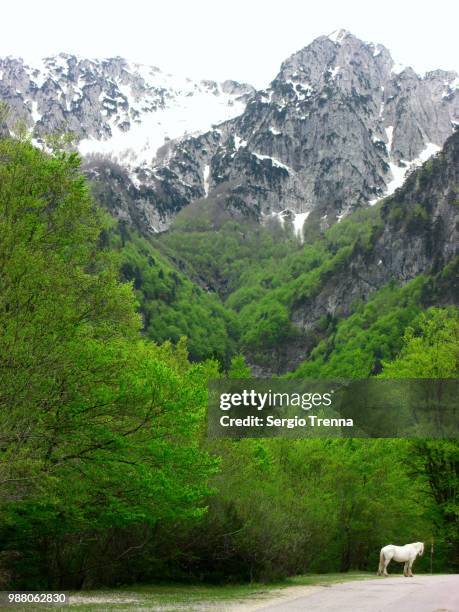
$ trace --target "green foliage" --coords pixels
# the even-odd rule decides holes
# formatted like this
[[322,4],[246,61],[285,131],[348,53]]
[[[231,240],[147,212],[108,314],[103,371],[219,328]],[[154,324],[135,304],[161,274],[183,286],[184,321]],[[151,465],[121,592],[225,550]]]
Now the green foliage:
[[[459,567],[459,444],[453,440],[417,440],[412,443],[412,471],[426,484],[425,489],[434,502],[431,509],[436,535],[437,556],[453,571]],[[402,347],[398,355],[393,361],[384,363],[384,369],[380,376],[384,378],[459,378],[459,313],[457,308],[449,308],[431,308],[419,315],[405,331]]]
[[154,241],[154,245],[180,265],[191,278],[225,298],[248,282],[254,273],[258,274],[262,268],[268,273],[277,267],[276,262],[284,259],[289,253],[299,251],[300,246],[297,240],[290,239],[280,240],[276,231],[256,224],[231,220],[227,220],[216,227],[201,228],[199,222],[189,219],[184,231],[182,223],[174,224],[170,231],[161,235]]
[[414,320],[412,325],[406,328],[403,339],[403,347],[397,358],[391,362],[384,363],[384,369],[381,376],[387,378],[453,378],[458,376],[459,372],[459,314],[456,308],[451,307],[447,309],[435,308],[429,309]]
[[[342,273],[356,254],[365,262],[384,223],[405,224],[408,231],[427,232],[429,206],[418,204],[408,210],[399,202],[358,212],[302,245],[281,227],[260,227],[246,219],[238,221],[206,205],[192,214],[179,216],[175,229],[147,240],[123,224],[113,225],[94,204],[79,170],[79,158],[58,138],[50,156],[33,148],[27,140],[2,139],[0,151],[0,584],[22,588],[65,588],[169,578],[225,580],[277,579],[298,572],[375,569],[381,544],[433,538],[439,545],[436,569],[451,569],[457,552],[457,444],[452,441],[353,440],[244,440],[220,443],[204,439],[208,379],[220,376],[218,360],[230,378],[248,378],[251,372],[242,354],[270,359],[279,348],[298,339],[291,316]],[[392,283],[373,293],[366,303],[354,303],[350,316],[340,320],[326,313],[308,338],[313,348],[309,358],[291,376],[318,378],[383,376],[388,377],[457,377],[458,318],[455,309],[425,309],[426,298],[455,279],[452,264],[438,278],[419,277],[401,287]],[[435,173],[436,160],[426,172]]]
[[208,477],[216,464],[198,445],[206,398],[205,380],[218,374],[214,363],[191,366],[181,344],[175,350],[169,343],[161,347],[139,340],[139,319],[131,286],[118,282],[118,261],[111,251],[104,250],[97,242],[105,221],[91,199],[75,153],[58,152],[49,156],[31,146],[28,141],[0,140],[0,446],[1,452],[0,539],[2,543],[0,574],[3,580],[29,588],[81,584],[94,542],[111,538],[110,531],[187,517],[195,521],[203,512]]
[[231,357],[235,353],[239,335],[239,327],[235,314],[225,307],[214,293],[205,291],[172,266],[149,242],[131,230],[123,230],[123,245],[119,236],[115,233],[112,238],[112,246],[120,250],[121,271],[124,278],[132,282],[140,307],[145,335],[155,342],[171,341],[176,343],[183,335],[188,339],[187,345],[192,360],[201,361],[207,358],[217,358],[225,367],[229,364]]
[[288,310],[285,305],[277,301],[275,292],[265,296],[260,302],[250,304],[241,311],[241,314],[244,318],[244,332],[242,338],[242,343],[244,347],[249,347],[253,349],[274,347],[292,335],[293,331]]
[[316,237],[312,244],[301,246],[296,239],[280,238],[275,228],[265,227],[233,220],[226,220],[216,227],[203,227],[200,216],[195,224],[189,216],[155,241],[155,246],[185,269],[191,278],[218,293],[225,301],[225,306],[237,312],[240,331],[240,346],[245,351],[259,356],[295,336],[290,320],[292,308],[297,304],[312,298],[328,280],[346,266],[350,258],[357,250],[363,254],[370,250],[373,242],[381,227],[378,206],[364,211],[359,211],[352,218],[330,228],[323,237]]
[[313,349],[310,359],[299,366],[291,376],[295,377],[328,378],[338,377],[353,378],[364,378],[381,371],[383,361],[394,357],[401,347],[404,330],[422,310],[421,297],[427,279],[421,276],[402,287],[391,284],[374,293],[366,303],[359,304],[352,315],[338,323],[335,331],[330,334]]
[[404,464],[409,455],[409,444],[403,441],[371,440],[260,441],[256,440],[242,440],[236,443],[219,444],[215,450],[222,456],[221,470],[213,480],[220,493],[210,501],[209,511],[193,536],[196,572],[213,580],[275,580],[295,573],[345,571],[354,568],[376,570],[380,546],[386,542],[415,540],[430,530],[427,516],[428,508],[422,501],[420,482],[409,477]]
[[446,568],[451,572],[457,572],[459,568],[459,445],[457,440],[417,440],[412,443],[412,456],[411,460],[412,472],[424,485],[423,494],[431,498],[430,511],[430,519],[433,526],[431,541],[435,543],[435,565],[437,569]]
[[229,378],[237,379],[246,378],[250,378],[251,373],[250,368],[246,365],[244,355],[237,355],[231,360],[231,364],[227,374]]

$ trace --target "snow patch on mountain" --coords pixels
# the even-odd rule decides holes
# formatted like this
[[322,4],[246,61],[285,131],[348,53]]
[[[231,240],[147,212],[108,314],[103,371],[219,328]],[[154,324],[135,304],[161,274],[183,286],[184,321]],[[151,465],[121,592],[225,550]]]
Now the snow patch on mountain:
[[128,166],[149,166],[159,147],[169,140],[176,140],[188,135],[206,133],[212,126],[232,119],[244,111],[247,101],[254,91],[251,86],[231,81],[194,80],[165,73],[156,67],[131,62],[119,57],[103,59],[89,59],[63,53],[39,61],[27,62],[20,58],[0,59],[2,99],[24,117],[38,142],[42,136],[56,130],[71,131],[79,141],[79,148],[82,155],[95,154],[108,155]]
[[328,72],[331,78],[334,79],[335,79],[340,70],[340,66],[336,66],[332,68],[329,68]]
[[284,169],[285,170],[289,173],[291,172],[291,168],[281,162],[277,159],[273,157],[265,155],[260,154],[255,152],[252,152],[253,157],[254,156],[258,159],[264,161],[262,160],[267,160],[271,161],[272,165],[278,168]]
[[160,147],[169,140],[174,140],[187,136],[199,134],[209,130],[214,123],[219,123],[230,119],[242,113],[245,107],[243,102],[234,101],[232,96],[226,94],[210,95],[203,91],[188,93],[181,92],[166,108],[160,109],[143,114],[141,122],[132,126],[128,131],[124,131],[110,120],[112,136],[106,140],[101,140],[93,137],[80,141],[79,148],[83,155],[92,153],[113,154],[122,162],[140,165],[147,165],[151,163]]
[[350,33],[346,30],[344,29],[337,29],[328,35],[329,40],[337,44],[341,44],[343,40]]
[[[391,160],[389,164],[393,179],[386,185],[386,189],[383,198],[393,194],[396,190],[402,186],[410,172],[424,163],[431,157],[440,151],[441,147],[433,143],[429,142],[416,158],[410,161],[401,160],[398,165]],[[386,128],[386,132],[389,132],[390,136],[389,142],[392,143],[392,125],[390,128]],[[377,198],[370,201],[368,204],[373,205],[382,198]]]
[[246,147],[248,142],[237,135],[234,135],[234,145],[237,152],[241,147]]
[[294,233],[300,240],[302,242],[304,241],[303,230],[304,225],[311,211],[300,213],[295,213],[294,220],[293,219]]
[[203,175],[204,187],[205,196],[207,197],[209,192],[209,183],[210,169],[210,165],[206,164],[203,171]]
[[447,98],[453,94],[458,88],[459,90],[459,77],[457,77],[451,81],[450,82],[446,81],[444,83],[445,88],[442,94],[442,98]]
[[311,211],[310,210],[305,212],[298,213],[289,209],[285,209],[278,212],[273,212],[267,217],[276,219],[280,224],[283,228],[287,219],[291,223],[293,227],[293,232],[296,237],[302,242],[304,241],[303,230],[304,225]]

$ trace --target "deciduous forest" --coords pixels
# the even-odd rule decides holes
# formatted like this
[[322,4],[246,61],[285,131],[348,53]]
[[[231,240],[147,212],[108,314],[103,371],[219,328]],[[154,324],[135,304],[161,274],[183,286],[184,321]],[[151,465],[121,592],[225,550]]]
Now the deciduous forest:
[[[169,231],[149,237],[109,215],[100,202],[98,184],[84,178],[79,155],[58,144],[49,152],[36,148],[27,137],[0,138],[0,587],[22,589],[71,589],[162,581],[213,582],[275,581],[297,573],[376,570],[380,548],[383,544],[423,540],[427,547],[434,542],[433,572],[459,572],[459,447],[456,440],[351,439],[210,441],[206,434],[207,384],[211,378],[242,378],[258,372],[290,377],[454,378],[458,376],[459,318],[453,295],[457,261],[437,262],[430,272],[403,283],[394,280],[371,292],[366,300],[350,300],[347,312],[336,316],[319,315],[307,338],[307,354],[303,359],[297,349],[302,332],[294,320],[302,304],[307,311],[330,278],[335,283],[358,256],[364,262],[387,227],[435,240],[428,202],[409,207],[403,195],[434,180],[448,161],[440,155],[412,174],[403,190],[371,208],[361,209],[329,229],[299,240],[287,225],[260,226],[249,220],[215,213],[216,204],[210,201],[195,214],[179,214]],[[418,571],[430,571],[428,554],[418,565]]]

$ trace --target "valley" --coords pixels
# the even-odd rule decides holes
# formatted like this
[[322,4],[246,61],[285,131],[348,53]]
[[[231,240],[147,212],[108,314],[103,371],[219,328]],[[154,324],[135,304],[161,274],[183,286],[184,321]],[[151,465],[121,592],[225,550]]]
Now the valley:
[[206,433],[210,382],[269,377],[295,382],[301,379],[458,379],[459,317],[458,313],[459,77],[455,71],[439,69],[422,74],[397,64],[388,49],[342,29],[318,37],[285,59],[271,82],[261,89],[239,81],[187,78],[118,56],[103,59],[62,52],[39,61],[10,56],[0,59],[0,584],[2,589],[84,591],[74,599],[79,610],[88,605],[210,605],[281,585],[332,582],[376,570],[380,547],[387,542],[425,542],[432,552],[416,563],[421,573],[458,573],[458,440],[413,438],[214,439]]

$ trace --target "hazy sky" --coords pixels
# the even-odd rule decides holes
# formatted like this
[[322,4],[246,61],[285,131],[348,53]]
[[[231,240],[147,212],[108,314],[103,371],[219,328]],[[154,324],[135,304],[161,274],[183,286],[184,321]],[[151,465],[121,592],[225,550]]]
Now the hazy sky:
[[1,19],[0,55],[24,56],[28,58],[41,57],[63,51],[89,57],[105,57],[119,55],[138,62],[156,65],[167,71],[201,78],[246,80],[257,86],[264,86],[274,77],[282,61],[320,35],[344,27],[364,40],[381,43],[388,47],[396,61],[412,66],[419,71],[441,68],[459,70],[458,33],[459,3],[448,0],[366,0],[324,0],[308,1],[278,0],[164,0],[160,2],[144,0],[75,0],[71,2],[53,0],[13,1],[2,4]]

